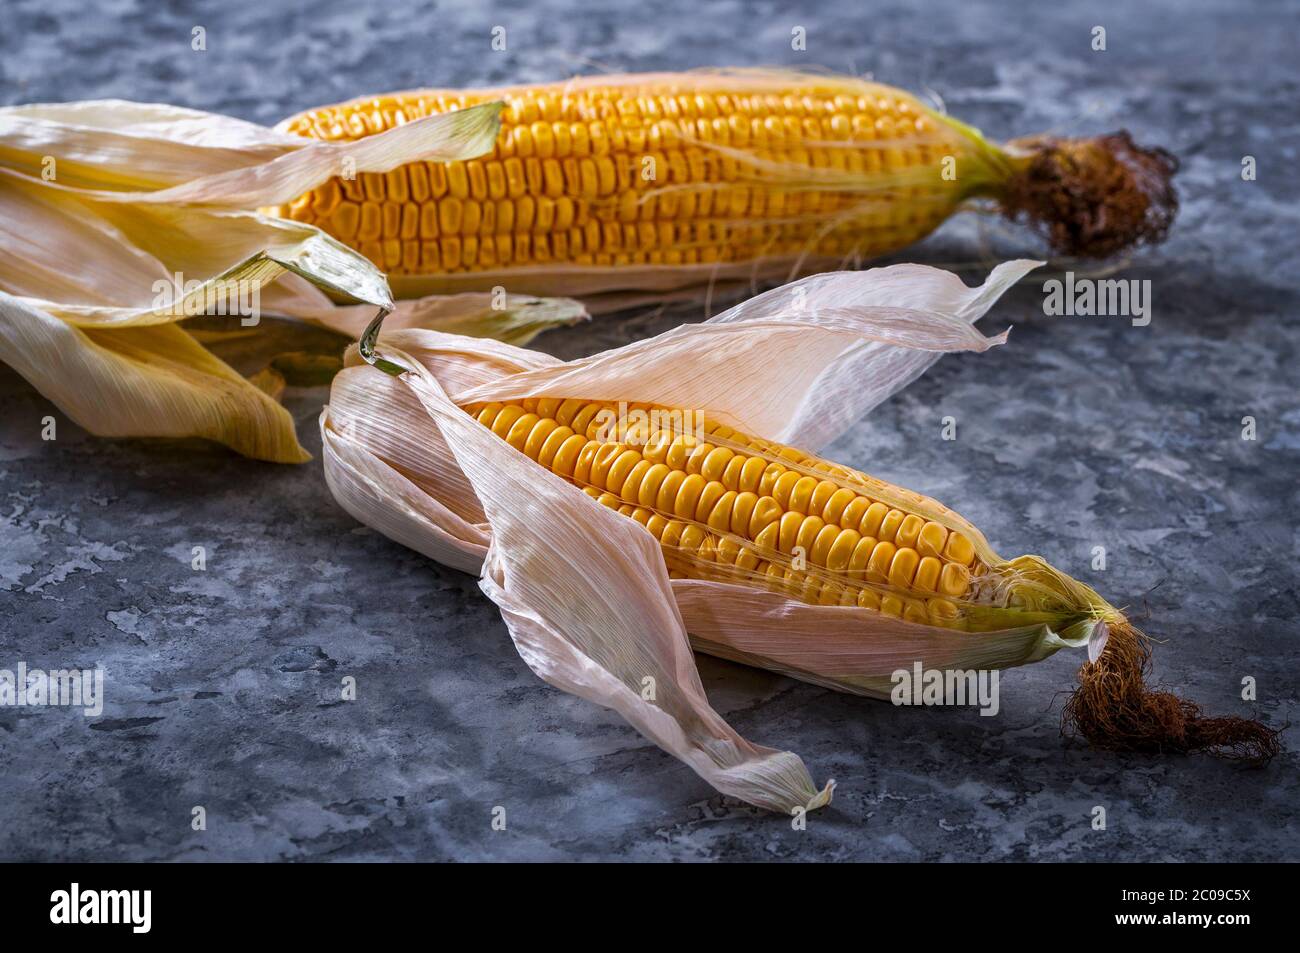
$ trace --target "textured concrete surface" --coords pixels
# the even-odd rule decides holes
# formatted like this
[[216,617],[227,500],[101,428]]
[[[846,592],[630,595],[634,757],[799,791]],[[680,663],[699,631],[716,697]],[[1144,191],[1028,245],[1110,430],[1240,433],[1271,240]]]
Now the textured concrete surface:
[[[11,371],[0,367],[0,668],[102,665],[108,674],[106,711],[98,720],[64,709],[0,709],[0,859],[536,859],[1235,860],[1298,859],[1296,755],[1255,772],[1202,757],[1136,757],[1090,752],[1058,736],[1059,707],[1080,657],[1070,652],[1003,677],[1002,714],[892,708],[704,658],[700,664],[713,703],[750,739],[799,751],[818,780],[838,779],[837,799],[803,830],[724,799],[609,713],[551,689],[528,672],[473,578],[439,567],[355,524],[332,503],[316,463],[292,469],[253,463],[199,442],[97,440],[81,433]],[[269,123],[313,104],[406,86],[555,78],[578,71],[778,62],[851,70],[939,95],[949,110],[1000,138],[1046,129],[1082,133],[1122,126],[1181,155],[1184,210],[1167,245],[1133,256],[1123,275],[1152,280],[1154,321],[1143,329],[1118,319],[1045,318],[1038,285],[1015,289],[987,322],[1015,326],[1008,347],[947,360],[832,449],[833,456],[942,499],[972,518],[1003,553],[1038,552],[1136,611],[1158,638],[1157,678],[1220,712],[1255,712],[1275,727],[1295,718],[1300,427],[1296,268],[1297,65],[1289,47],[1295,4],[1161,2],[1060,10],[1053,5],[823,3],[792,16],[775,3],[529,4],[311,2],[113,3],[92,12],[66,0],[6,0],[0,42],[0,98],[9,103],[113,96],[175,102]],[[979,231],[968,219],[901,257],[983,272],[988,256],[1034,252],[1032,237]],[[544,337],[539,346],[572,357],[701,316],[690,309],[613,319]],[[337,351],[340,339],[282,322],[232,355],[247,371],[286,348]],[[303,442],[316,452],[324,388],[289,392]],[[510,53],[487,51],[492,25],[507,26]],[[790,51],[791,26],[808,28],[808,53]],[[1244,154],[1258,157],[1259,181],[1239,179]],[[959,440],[939,440],[942,416],[958,418]],[[41,417],[59,418],[57,441],[40,441]],[[1088,49],[1093,25],[1107,27],[1107,52]],[[190,52],[193,26],[207,28],[207,53]],[[1240,700],[1242,677],[1258,680],[1258,702]],[[343,677],[356,677],[357,701],[338,700]],[[1240,439],[1245,415],[1258,419],[1259,440]],[[1089,568],[1096,545],[1109,551],[1105,573]],[[193,806],[207,808],[207,831],[191,830]],[[206,547],[207,571],[191,570],[192,547]],[[1090,827],[1095,805],[1108,810],[1107,831]],[[507,830],[490,829],[493,807],[506,808]]]

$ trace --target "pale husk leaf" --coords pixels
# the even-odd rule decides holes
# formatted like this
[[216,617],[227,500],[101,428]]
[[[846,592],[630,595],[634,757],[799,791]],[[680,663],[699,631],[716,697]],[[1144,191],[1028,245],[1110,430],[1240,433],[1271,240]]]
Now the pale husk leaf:
[[270,160],[302,148],[302,139],[231,117],[169,105],[118,100],[99,100],[49,104],[30,104],[0,108],[0,165],[40,178],[48,167],[47,157],[54,158],[57,179],[64,185],[88,189],[145,190],[163,188],[201,177]]
[[[430,116],[360,140],[338,143],[297,138],[270,130],[264,130],[264,148],[254,162],[243,161],[247,155],[227,150],[224,156],[207,156],[209,161],[224,157],[236,165],[201,174],[192,172],[176,184],[160,188],[133,189],[120,185],[123,173],[138,177],[175,174],[170,163],[161,168],[155,150],[165,155],[169,148],[193,156],[197,148],[189,140],[170,140],[168,120],[148,121],[151,108],[181,124],[180,136],[198,120],[191,115],[180,117],[168,108],[128,103],[125,112],[140,117],[134,125],[119,121],[110,129],[67,120],[68,107],[29,106],[0,111],[0,129],[13,128],[13,138],[0,156],[15,152],[15,160],[2,163],[17,173],[37,178],[43,156],[61,157],[71,152],[81,185],[56,178],[45,184],[102,201],[170,205],[201,204],[248,210],[290,202],[323,182],[346,172],[385,172],[416,159],[447,162],[469,159],[491,150],[497,134],[502,103],[492,102],[458,111]],[[214,123],[214,132],[234,129],[251,147],[257,127],[220,116]],[[87,152],[100,145],[118,145],[110,166],[102,156],[88,161]],[[95,104],[109,114],[116,109],[112,102]],[[134,133],[122,142],[121,129]]]
[[[101,435],[202,436],[220,440],[241,453],[282,463],[306,460],[290,419],[268,396],[278,390],[268,376],[248,383],[181,330],[142,333],[211,309],[233,314],[232,294],[266,291],[259,310],[315,322],[354,337],[378,308],[397,309],[399,326],[441,326],[467,334],[496,334],[522,343],[546,327],[581,319],[585,311],[574,301],[480,294],[394,304],[385,278],[367,259],[313,226],[257,213],[251,208],[287,201],[338,174],[346,158],[358,172],[383,171],[417,159],[462,159],[490,149],[497,129],[497,103],[409,124],[353,144],[317,143],[220,116],[163,106],[108,101],[0,109],[0,289],[5,294],[0,359],[13,366],[84,428]],[[54,157],[53,180],[42,178],[46,157]],[[271,285],[283,276],[289,287]]]
[[721,792],[778,812],[817,807],[830,800],[831,785],[819,792],[800,759],[789,753],[751,744],[734,731],[708,704],[658,546],[646,533],[626,535],[619,516],[598,506],[582,505],[581,492],[551,473],[519,466],[520,455],[452,404],[432,374],[423,370],[411,384],[427,413],[436,419],[481,505],[492,533],[480,586],[499,606],[518,651],[533,671],[551,684],[615,709],[652,741],[677,755]]
[[275,400],[207,351],[178,325],[166,324],[109,330],[79,328],[4,292],[0,292],[0,360],[10,365],[82,427],[101,436],[203,437],[222,443],[247,456],[277,462],[303,462],[310,458],[297,441],[292,418]]
[[814,449],[830,441],[871,408],[911,381],[944,352],[963,350],[981,351],[1004,341],[1005,334],[987,338],[971,326],[1004,291],[1040,262],[1018,261],[1000,264],[981,288],[969,289],[952,274],[923,266],[901,266],[810,277],[758,296],[698,325],[686,325],[657,336],[587,358],[498,380],[463,395],[465,402],[537,396],[582,396],[587,399],[641,401],[674,407],[704,408],[716,419],[749,432]]

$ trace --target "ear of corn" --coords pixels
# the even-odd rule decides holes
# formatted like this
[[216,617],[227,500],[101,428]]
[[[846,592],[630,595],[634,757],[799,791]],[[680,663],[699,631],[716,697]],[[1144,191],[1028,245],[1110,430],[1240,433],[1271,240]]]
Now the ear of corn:
[[[358,352],[367,359],[413,369],[395,379],[359,366],[340,373],[321,423],[326,477],[338,502],[374,528],[443,562],[483,572],[479,585],[501,608],[506,627],[527,664],[549,683],[611,708],[726,794],[774,811],[811,810],[829,801],[834,784],[816,785],[798,756],[752,743],[733,730],[709,704],[694,667],[686,635],[701,617],[674,603],[675,590],[662,567],[664,549],[642,526],[588,500],[534,462],[551,455],[600,472],[607,465],[585,438],[575,444],[566,438],[594,423],[603,405],[560,408],[560,401],[515,401],[507,414],[488,414],[509,443],[459,409],[476,406],[470,392],[536,374],[558,373],[569,366],[490,342],[397,331],[380,339],[381,359],[369,334]],[[871,627],[897,624],[881,614],[806,605],[811,617],[833,611],[842,630],[853,629],[848,652],[854,673],[876,669],[865,658]],[[1018,661],[1040,648],[1051,652],[1059,647],[1042,631],[998,636]],[[745,611],[755,605],[755,589],[727,586],[738,611],[719,611],[733,631],[745,628]],[[969,642],[964,633],[914,625],[930,639],[937,631],[959,655]],[[837,284],[846,290],[874,283],[868,275],[840,275]],[[689,328],[662,349],[690,355]],[[974,347],[947,340],[947,327],[930,331],[938,348]],[[780,335],[772,322],[755,322],[756,338]],[[804,336],[838,340],[842,330],[819,332],[812,326]],[[986,286],[974,308],[984,310],[995,296]],[[781,641],[794,646],[801,640],[784,634],[771,641],[770,654]],[[746,328],[725,325],[724,337],[746,335]],[[786,601],[776,593],[759,593],[778,606]],[[611,462],[603,485],[618,481]],[[928,323],[941,324],[939,316],[925,312]]]
[[[392,274],[488,271],[494,268],[554,263],[606,266],[740,261],[807,252],[817,231],[862,201],[851,189],[830,188],[860,178],[923,188],[915,171],[930,166],[940,152],[960,147],[964,138],[910,97],[872,84],[852,96],[828,86],[793,89],[736,86],[689,90],[689,82],[624,86],[541,87],[507,92],[502,131],[492,156],[448,167],[412,164],[384,175],[363,174],[353,181],[338,180],[290,205],[289,216],[314,223],[356,246]],[[915,241],[942,220],[973,184],[942,181],[936,176],[922,202],[878,201],[848,228],[832,229],[817,246],[824,255],[874,254]],[[309,113],[289,123],[287,130],[333,140],[369,135],[418,116],[471,106],[487,93],[409,93]],[[883,143],[879,148],[845,148],[854,140]]]
[[974,527],[937,501],[790,447],[757,438],[680,409],[573,399],[543,398],[467,406],[468,413],[528,458],[570,482],[602,504],[639,523],[660,542],[671,577],[711,579],[759,587],[814,605],[858,606],[907,622],[974,633],[1044,623],[1074,639],[1085,635],[1095,621],[1118,623],[1124,618],[1094,592],[1033,557],[1001,561]]
[[[940,353],[984,348],[951,336],[951,316],[974,321],[1034,263],[1001,266],[981,288],[965,288],[951,276],[915,265],[828,275],[764,294],[709,321],[570,363],[493,342],[407,331],[366,335],[336,379],[321,424],[325,474],[335,499],[358,520],[440,562],[478,574],[527,665],[551,684],[613,709],[724,792],[778,811],[825,801],[797,757],[751,745],[710,707],[687,647],[856,693],[889,698],[895,673],[915,666],[955,673],[996,670],[1043,660],[1060,649],[1088,647],[1091,657],[1068,721],[1097,745],[1177,750],[1234,746],[1243,754],[1266,756],[1277,748],[1274,734],[1258,723],[1200,717],[1191,703],[1144,687],[1142,640],[1120,613],[1088,588],[1033,557],[1001,560],[972,525],[934,501],[785,445],[827,445],[867,409],[924,369],[899,359],[903,349]],[[876,297],[905,298],[918,309],[909,334],[885,342],[877,334],[905,320]],[[704,418],[671,408],[709,408]]]
[[[769,591],[808,605],[852,607],[912,625],[967,633],[972,638],[1044,626],[1066,644],[1094,644],[1098,655],[1080,670],[1081,685],[1066,705],[1064,724],[1099,746],[1135,750],[1209,750],[1254,761],[1267,761],[1281,750],[1277,732],[1256,721],[1233,717],[1204,718],[1196,704],[1144,685],[1151,651],[1142,634],[1093,590],[1031,555],[1002,561],[973,527],[938,502],[796,449],[754,437],[701,418],[699,434],[689,432],[693,414],[676,409],[548,397],[466,406],[466,411],[525,456],[582,489],[588,496],[642,526],[660,545],[670,578],[721,581]],[[879,690],[869,678],[845,678],[839,686]]]
[[[668,265],[684,283],[732,266],[758,263],[789,273],[866,259],[907,246],[929,233],[969,198],[1004,198],[1048,146],[1001,150],[968,126],[937,113],[899,89],[849,78],[768,71],[592,78],[526,88],[400,93],[309,111],[281,125],[290,132],[338,142],[369,136],[417,118],[499,98],[505,102],[501,131],[491,156],[450,165],[413,163],[390,172],[336,179],[291,203],[282,213],[319,226],[362,252],[397,280],[441,275],[463,287],[513,276],[512,288],[540,293],[555,291],[538,270],[557,267],[621,274],[626,286],[663,288],[670,278],[643,270]],[[1054,184],[1074,216],[1096,213],[1107,200],[1104,190],[1084,195],[1059,173]],[[1038,217],[1052,197],[1017,186],[1011,213]],[[1099,168],[1107,159],[1104,148],[1071,168]],[[1034,168],[1035,181],[1043,181],[1053,169]],[[1063,246],[1076,234],[1068,229],[1056,236]],[[1142,230],[1135,221],[1126,240],[1136,240]],[[608,275],[602,289],[620,286]]]

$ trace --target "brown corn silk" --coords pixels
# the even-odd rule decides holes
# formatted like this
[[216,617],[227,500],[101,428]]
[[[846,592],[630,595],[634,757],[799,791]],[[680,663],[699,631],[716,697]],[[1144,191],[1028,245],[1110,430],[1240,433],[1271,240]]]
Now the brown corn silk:
[[896,251],[924,237],[968,201],[989,199],[1010,216],[1039,223],[1057,250],[1070,254],[1099,254],[1162,237],[1176,207],[1166,152],[1141,150],[1125,134],[1082,140],[1025,139],[1001,148],[970,127],[935,111],[900,89],[848,77],[770,70],[592,77],[526,87],[461,90],[419,90],[362,99],[301,113],[280,125],[284,131],[330,141],[353,141],[414,119],[498,99],[506,104],[493,154],[450,165],[411,163],[388,173],[336,179],[290,203],[280,214],[315,225],[361,251],[391,276],[396,292],[488,287],[497,282],[531,293],[563,293],[585,296],[632,288],[663,292],[710,281],[807,273]]
[[1080,684],[1066,703],[1062,718],[1063,732],[1081,735],[1097,748],[1126,751],[1184,753],[1201,750],[1253,764],[1265,764],[1282,751],[1279,732],[1252,718],[1204,716],[1200,706],[1171,692],[1149,688],[1151,652],[1149,639],[1126,621],[1111,627],[1106,647],[1098,659],[1084,663],[1079,674]]
[[1020,155],[1021,171],[1005,183],[1000,196],[1002,212],[1010,218],[1023,220],[1044,231],[1052,247],[1080,256],[1105,257],[1133,244],[1135,235],[1150,243],[1163,240],[1176,214],[1179,202],[1171,184],[1179,161],[1165,149],[1137,147],[1127,130],[1093,139],[1073,140],[1044,136],[1014,141],[1007,147]]

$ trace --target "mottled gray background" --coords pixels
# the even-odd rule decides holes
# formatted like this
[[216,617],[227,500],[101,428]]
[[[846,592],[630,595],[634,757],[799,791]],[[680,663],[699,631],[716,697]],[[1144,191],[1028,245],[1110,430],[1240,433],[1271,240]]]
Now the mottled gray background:
[[[611,714],[545,686],[527,670],[473,578],[439,567],[357,525],[331,502],[317,462],[296,468],[257,464],[201,442],[91,439],[60,416],[58,442],[39,440],[40,418],[56,411],[10,370],[0,369],[0,666],[105,666],[109,705],[99,721],[65,710],[0,710],[0,857],[11,859],[517,859],[1256,860],[1297,858],[1295,755],[1253,772],[1203,757],[1136,757],[1091,752],[1058,736],[1059,707],[1080,657],[1072,652],[1004,675],[1000,718],[962,710],[902,710],[702,658],[710,699],[750,739],[799,751],[818,780],[839,780],[834,806],[813,816],[806,832],[722,797]],[[107,97],[168,101],[269,123],[311,105],[409,86],[558,79],[578,71],[782,63],[852,70],[940,96],[950,111],[1001,138],[1038,131],[1095,132],[1122,126],[1181,155],[1184,210],[1167,245],[1135,255],[1123,274],[1152,281],[1156,316],[1144,330],[1117,319],[1045,318],[1036,285],[1015,289],[986,321],[988,330],[1014,325],[1009,345],[985,355],[949,358],[833,448],[830,455],[949,502],[977,522],[1002,553],[1038,552],[1137,612],[1158,638],[1158,678],[1217,711],[1257,714],[1276,727],[1294,718],[1300,449],[1296,333],[1297,67],[1292,46],[1296,4],[1163,1],[1142,4],[818,3],[792,12],[775,3],[359,3],[185,2],[1,0],[0,97],[5,103]],[[1013,233],[982,238],[970,220],[956,223],[903,258],[963,267],[972,282],[995,254],[1034,253],[1033,238]],[[543,337],[540,348],[574,357],[700,316],[698,309],[617,318]],[[287,348],[338,351],[341,339],[282,323],[233,356],[248,371]],[[316,453],[323,388],[288,393],[303,442]],[[510,53],[488,52],[492,25],[507,26]],[[336,701],[344,674],[359,680],[358,702]],[[938,440],[941,416],[959,418],[959,441]],[[791,26],[808,28],[808,53],[790,51]],[[1240,181],[1242,155],[1258,157],[1259,181]],[[207,27],[207,53],[190,52],[192,26]],[[207,807],[208,831],[190,831],[191,806]],[[1107,27],[1108,51],[1089,51],[1090,29]],[[508,808],[508,831],[489,830],[492,806]],[[192,546],[208,548],[207,572],[190,571]],[[1239,699],[1244,675],[1258,679],[1258,703]],[[1258,418],[1259,441],[1240,439],[1242,416]],[[1090,829],[1092,806],[1107,807],[1108,831]],[[1088,566],[1095,545],[1110,552],[1104,574]]]

